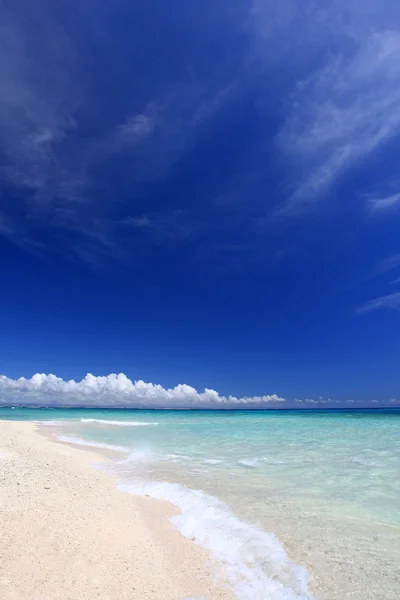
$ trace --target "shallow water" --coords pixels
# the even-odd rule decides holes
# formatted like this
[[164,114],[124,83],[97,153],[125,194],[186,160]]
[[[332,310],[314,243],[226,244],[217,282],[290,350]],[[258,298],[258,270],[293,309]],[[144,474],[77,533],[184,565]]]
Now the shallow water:
[[[231,412],[66,410],[0,409],[0,417],[47,421],[47,426],[71,442],[98,444],[100,450],[114,447],[121,457],[114,466],[126,491],[170,499],[184,513],[174,524],[186,535],[206,547],[226,565],[229,580],[239,598],[254,600],[303,598],[373,600],[399,600],[400,591],[400,410],[352,412]],[[204,490],[194,494],[187,489]]]

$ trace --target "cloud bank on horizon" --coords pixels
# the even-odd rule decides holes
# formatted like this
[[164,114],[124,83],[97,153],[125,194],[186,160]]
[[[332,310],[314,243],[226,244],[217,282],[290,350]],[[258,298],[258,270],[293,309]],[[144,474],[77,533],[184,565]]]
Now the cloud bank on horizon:
[[104,376],[95,376],[89,373],[80,381],[70,380],[66,381],[52,374],[37,374],[28,379],[24,377],[13,379],[0,375],[0,406],[26,406],[120,408],[211,408],[242,407],[255,405],[260,407],[278,405],[286,400],[275,394],[250,397],[221,396],[216,391],[206,388],[203,392],[199,392],[194,388],[184,383],[167,390],[159,384],[147,383],[141,380],[133,382],[123,373]]
[[307,409],[322,409],[346,407],[355,408],[386,406],[398,406],[400,402],[398,398],[390,398],[383,402],[373,398],[366,401],[350,399],[342,400],[321,397],[315,398],[296,398],[292,400],[273,394],[238,397],[231,395],[225,397],[214,390],[206,388],[201,392],[186,384],[179,384],[172,388],[166,389],[162,385],[145,382],[141,380],[133,381],[123,373],[98,376],[89,373],[80,381],[62,379],[53,374],[37,373],[30,378],[13,379],[0,374],[0,407],[96,408],[181,409],[189,408],[208,409],[261,409],[266,408]]

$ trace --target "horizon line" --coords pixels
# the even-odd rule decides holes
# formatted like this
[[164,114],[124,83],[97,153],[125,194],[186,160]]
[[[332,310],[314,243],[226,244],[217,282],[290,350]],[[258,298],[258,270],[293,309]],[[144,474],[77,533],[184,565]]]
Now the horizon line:
[[52,410],[112,410],[135,411],[146,411],[150,410],[157,411],[177,411],[218,412],[270,412],[305,411],[309,412],[330,411],[348,411],[346,412],[361,410],[400,410],[400,404],[396,406],[375,406],[354,406],[330,407],[326,406],[316,407],[287,407],[243,408],[229,407],[225,408],[221,407],[216,408],[190,407],[137,407],[115,406],[81,406],[83,405],[71,406],[29,405],[16,405],[7,404],[5,405],[0,405],[0,409],[19,410],[17,409]]

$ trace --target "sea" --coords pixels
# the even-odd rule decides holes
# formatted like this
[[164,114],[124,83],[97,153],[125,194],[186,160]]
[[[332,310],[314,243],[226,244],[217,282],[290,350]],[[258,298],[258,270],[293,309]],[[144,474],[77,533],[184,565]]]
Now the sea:
[[167,500],[178,508],[179,514],[172,518],[173,525],[184,535],[207,550],[221,566],[227,583],[238,600],[400,600],[400,409],[337,411],[228,411],[45,409],[1,408],[0,419],[31,420],[60,442],[95,448],[113,460],[98,466],[112,471],[122,492]]

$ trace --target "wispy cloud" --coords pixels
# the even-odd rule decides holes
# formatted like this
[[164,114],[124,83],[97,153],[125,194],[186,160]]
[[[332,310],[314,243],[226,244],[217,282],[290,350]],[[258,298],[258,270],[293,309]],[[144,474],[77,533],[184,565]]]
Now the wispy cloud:
[[394,254],[387,257],[383,260],[376,264],[370,273],[367,279],[371,279],[377,277],[393,270],[400,266],[400,254]]
[[294,171],[299,182],[284,209],[289,211],[322,196],[349,168],[368,156],[383,144],[399,133],[400,129],[400,33],[387,29],[380,33],[376,32],[356,43],[351,50],[340,52],[310,76],[299,82],[291,98],[289,115],[277,139],[279,147],[290,157]]
[[51,374],[36,374],[31,379],[21,378],[16,380],[0,375],[0,405],[31,406],[64,406],[109,407],[141,407],[145,408],[168,407],[174,408],[183,407],[221,407],[254,405],[258,406],[280,404],[285,400],[275,394],[252,397],[221,396],[216,391],[209,389],[199,392],[191,386],[183,384],[170,389],[166,389],[160,385],[138,381],[133,382],[122,373],[96,377],[88,373],[85,378],[78,382],[71,380],[66,381]]
[[[193,18],[187,22],[196,35],[190,44],[190,30],[180,39],[187,52],[162,56],[132,36],[132,56],[127,60],[126,47],[115,39],[95,37],[104,26],[102,11],[94,19],[83,9],[73,14],[80,27],[71,27],[61,8],[46,0],[40,0],[42,18],[35,21],[29,2],[22,0],[22,9],[12,4],[3,13],[0,28],[0,52],[7,58],[0,66],[0,150],[3,160],[0,169],[0,183],[11,190],[0,201],[5,224],[0,233],[15,242],[23,237],[33,244],[50,231],[61,241],[56,247],[90,263],[105,255],[120,256],[123,236],[118,235],[130,216],[138,231],[154,236],[161,231],[162,215],[145,205],[146,187],[165,179],[195,147],[214,134],[211,119],[233,100],[252,98],[258,111],[275,93],[272,103],[283,123],[276,143],[286,157],[288,178],[294,190],[282,211],[292,211],[325,193],[341,174],[393,137],[400,129],[400,35],[396,30],[389,0],[366,0],[362,8],[357,0],[336,0],[325,7],[313,0],[300,8],[297,0],[289,0],[284,6],[263,0],[234,3],[234,8],[221,3],[210,21],[210,35],[217,48],[224,46],[220,37],[225,34],[235,52],[211,53],[206,20],[199,27]],[[238,191],[235,176],[242,181],[264,181],[265,146],[270,144],[264,138],[252,167],[249,161],[228,173],[239,222],[246,202],[260,194]],[[97,47],[102,47],[111,41],[106,71],[90,63],[90,53]],[[259,208],[249,209],[253,231]],[[268,128],[260,118],[260,139]],[[150,228],[143,219],[150,219],[159,226]],[[386,207],[395,203],[395,196],[386,199]],[[178,202],[190,206],[189,195]],[[231,127],[247,127],[240,120]],[[272,82],[271,90],[259,81]],[[215,196],[229,196],[224,189]],[[149,77],[148,64],[155,68]],[[378,190],[377,200],[385,200]],[[285,72],[282,79],[275,74]]]
[[148,136],[153,132],[155,125],[154,117],[150,114],[140,113],[141,114],[130,115],[123,124],[117,127],[117,131],[122,140],[126,143],[133,143]]
[[[384,277],[385,280],[388,284],[388,273],[393,277],[392,271],[398,269],[400,266],[400,254],[393,254],[378,262],[368,274],[360,281],[358,283],[364,282]],[[367,312],[381,308],[397,308],[396,303],[396,294],[388,294],[369,301],[361,306],[356,311],[358,314]],[[390,284],[400,283],[400,277],[390,280]]]
[[29,17],[29,8],[25,7],[27,11],[25,20],[17,9],[3,9],[0,30],[0,50],[3,57],[0,68],[0,82],[2,90],[0,102],[0,145],[4,158],[0,173],[2,181],[27,190],[40,200],[52,200],[60,195],[76,199],[84,182],[84,174],[76,169],[77,165],[61,154],[60,150],[68,135],[72,133],[76,125],[73,115],[81,100],[78,86],[79,72],[74,65],[75,53],[66,32],[47,14],[36,32],[30,30]]
[[[44,234],[56,237],[59,251],[68,248],[68,254],[92,264],[100,256],[117,256],[123,253],[119,219],[123,228],[127,215],[140,220],[143,210],[136,207],[137,187],[164,178],[186,150],[192,146],[203,125],[228,98],[232,76],[221,70],[217,59],[206,73],[197,76],[194,69],[174,69],[168,78],[161,70],[150,77],[132,57],[132,73],[116,76],[119,90],[108,95],[109,83],[113,84],[113,72],[95,70],[81,48],[107,42],[96,38],[101,22],[88,23],[86,11],[70,6],[80,27],[94,37],[83,41],[76,27],[72,27],[61,6],[56,7],[45,0],[40,1],[42,17],[38,21],[27,1],[23,1],[21,6],[11,5],[3,11],[0,27],[0,53],[5,57],[0,66],[0,151],[2,158],[0,169],[0,184],[8,191],[0,197],[1,222],[0,234],[16,244],[24,237],[33,247]],[[125,58],[117,44],[109,57],[116,70]],[[120,185],[130,189],[129,199],[118,197]],[[138,79],[138,91],[132,90],[131,78]],[[157,57],[157,69],[163,61]]]
[[400,192],[398,193],[387,196],[379,197],[373,197],[368,199],[369,205],[371,210],[375,212],[376,211],[380,213],[388,211],[392,209],[400,207]]
[[360,314],[369,312],[380,309],[393,309],[400,310],[400,292],[396,292],[394,293],[376,298],[369,301],[357,309],[356,313]]

